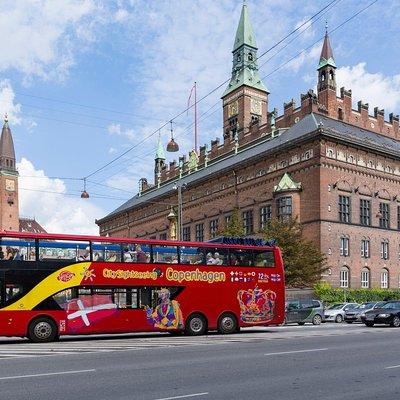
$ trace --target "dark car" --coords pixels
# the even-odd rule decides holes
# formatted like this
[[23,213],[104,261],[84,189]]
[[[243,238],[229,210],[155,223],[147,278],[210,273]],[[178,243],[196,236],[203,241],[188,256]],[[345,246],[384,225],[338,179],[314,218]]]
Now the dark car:
[[344,321],[350,324],[354,322],[361,322],[361,316],[365,314],[365,312],[369,311],[376,308],[380,308],[380,307],[387,302],[383,301],[380,301],[378,302],[367,302],[360,304],[357,308],[348,310],[345,311]]
[[361,320],[366,326],[371,327],[375,324],[385,324],[389,325],[393,327],[400,327],[400,301],[388,301],[383,305],[379,308],[368,311],[361,315]]
[[324,322],[324,307],[321,301],[315,300],[309,299],[311,300],[293,300],[286,302],[285,307],[285,324],[292,323],[296,323],[300,325],[303,325],[308,322],[318,326],[322,322]]

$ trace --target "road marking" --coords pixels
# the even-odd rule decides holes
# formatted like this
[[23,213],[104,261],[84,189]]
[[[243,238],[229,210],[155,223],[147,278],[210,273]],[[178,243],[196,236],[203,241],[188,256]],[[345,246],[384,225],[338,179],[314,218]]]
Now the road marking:
[[204,396],[209,394],[208,392],[204,392],[202,393],[198,393],[185,395],[172,397],[163,398],[155,399],[158,400],[167,400],[180,399],[194,397],[200,396]]
[[268,353],[264,354],[265,356],[278,355],[292,354],[301,353],[311,352],[324,351],[328,350],[328,348],[321,348],[319,349],[310,349],[306,350],[288,351],[282,352]]
[[96,370],[94,369],[88,369],[86,370],[64,371],[60,372],[48,373],[39,374],[23,375],[16,376],[0,377],[0,380],[15,379],[26,378],[37,377],[50,376],[57,375],[74,374],[88,372],[93,372]]
[[389,369],[400,368],[400,365],[395,365],[393,366],[385,367],[385,369]]

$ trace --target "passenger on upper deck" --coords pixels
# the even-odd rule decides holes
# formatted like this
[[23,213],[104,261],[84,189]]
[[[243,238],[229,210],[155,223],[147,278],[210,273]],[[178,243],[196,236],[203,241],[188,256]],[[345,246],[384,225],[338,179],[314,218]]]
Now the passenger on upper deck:
[[136,246],[137,262],[142,263],[147,263],[147,256],[145,252],[142,249],[140,245],[138,245]]

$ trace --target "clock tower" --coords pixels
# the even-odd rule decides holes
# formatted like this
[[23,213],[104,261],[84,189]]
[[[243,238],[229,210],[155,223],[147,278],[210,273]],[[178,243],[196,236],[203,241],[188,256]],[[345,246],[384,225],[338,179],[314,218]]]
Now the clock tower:
[[10,231],[19,231],[19,215],[18,192],[18,173],[16,169],[16,164],[14,146],[11,131],[8,124],[8,119],[6,114],[0,140],[0,229]]
[[262,124],[267,122],[268,102],[268,96],[269,92],[261,80],[258,69],[257,58],[257,46],[247,7],[244,2],[235,38],[233,49],[233,65],[231,78],[229,84],[222,97],[223,103],[224,135],[224,140],[231,140],[242,135],[248,130],[250,126],[257,123]]

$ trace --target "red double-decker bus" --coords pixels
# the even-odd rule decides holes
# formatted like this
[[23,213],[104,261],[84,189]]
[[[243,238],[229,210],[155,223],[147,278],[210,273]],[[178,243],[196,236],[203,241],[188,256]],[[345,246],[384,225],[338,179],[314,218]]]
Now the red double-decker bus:
[[56,340],[60,335],[103,334],[153,331],[184,332],[189,335],[201,335],[210,330],[216,330],[224,334],[237,332],[242,327],[283,323],[284,317],[284,272],[280,249],[272,243],[244,240],[231,244],[216,242],[212,243],[180,242],[85,236],[0,232],[0,336],[12,336],[27,337],[36,343]]

